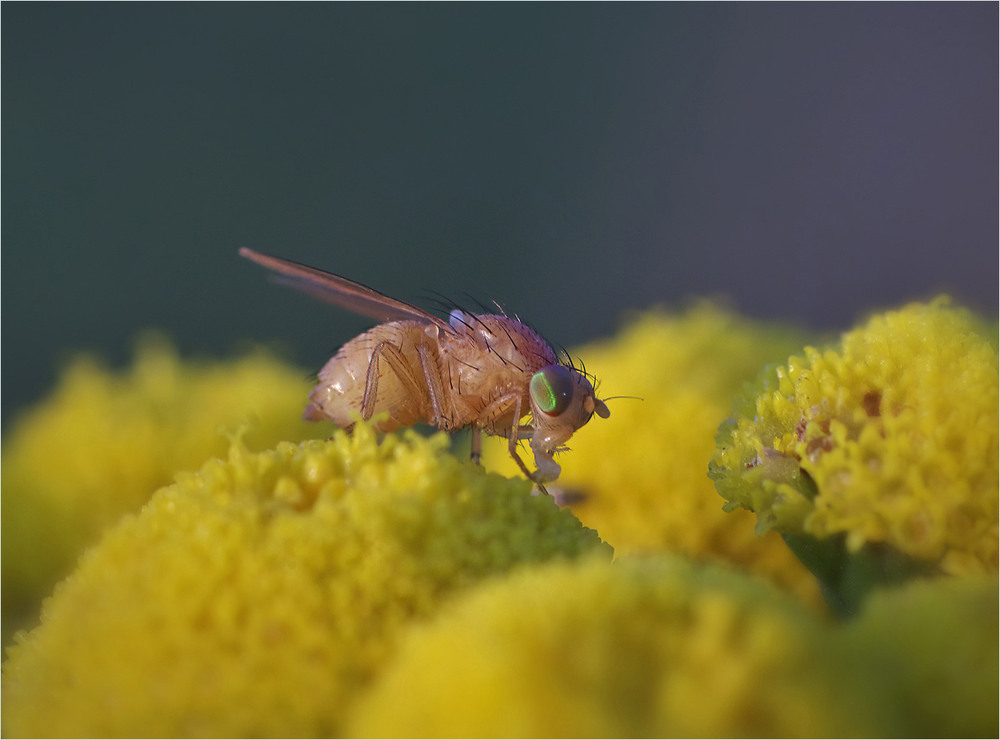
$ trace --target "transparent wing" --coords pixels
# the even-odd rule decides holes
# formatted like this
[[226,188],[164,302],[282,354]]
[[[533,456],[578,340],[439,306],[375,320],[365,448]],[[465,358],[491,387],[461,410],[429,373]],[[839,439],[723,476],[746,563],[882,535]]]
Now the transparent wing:
[[419,308],[391,298],[361,284],[333,274],[295,262],[263,254],[242,246],[239,250],[239,255],[278,273],[278,281],[307,293],[318,299],[361,315],[381,321],[410,320],[432,324],[448,332],[453,331],[447,322]]

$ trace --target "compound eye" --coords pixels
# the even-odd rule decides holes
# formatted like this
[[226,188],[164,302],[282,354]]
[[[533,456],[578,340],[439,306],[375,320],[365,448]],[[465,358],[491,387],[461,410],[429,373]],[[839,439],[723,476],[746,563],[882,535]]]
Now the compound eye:
[[538,408],[548,416],[557,416],[561,414],[569,407],[574,395],[574,383],[568,369],[560,365],[551,365],[534,374],[530,382],[530,394],[533,401]]

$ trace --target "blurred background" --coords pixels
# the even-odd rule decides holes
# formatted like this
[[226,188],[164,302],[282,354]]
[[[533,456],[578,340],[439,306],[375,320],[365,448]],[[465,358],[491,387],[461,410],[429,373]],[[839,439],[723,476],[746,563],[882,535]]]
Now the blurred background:
[[792,320],[817,329],[842,329],[873,309],[945,291],[991,316],[998,305],[998,7],[995,3],[789,4],[4,4],[2,8],[2,421],[43,394],[72,350],[93,348],[118,363],[129,357],[135,333],[149,326],[163,329],[187,355],[226,355],[248,341],[276,342],[288,358],[311,370],[370,323],[269,283],[264,271],[235,255],[241,244],[320,267],[422,305],[428,292],[500,303],[564,346],[611,333],[630,309],[720,295],[749,316]]

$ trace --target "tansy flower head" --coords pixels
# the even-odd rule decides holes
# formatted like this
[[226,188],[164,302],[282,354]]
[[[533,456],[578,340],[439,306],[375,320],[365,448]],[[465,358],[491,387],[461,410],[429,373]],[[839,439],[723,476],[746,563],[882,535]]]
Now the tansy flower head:
[[[752,515],[726,516],[705,471],[714,450],[713,438],[720,419],[728,412],[733,398],[746,381],[755,377],[766,362],[781,359],[805,341],[801,332],[782,326],[749,321],[711,303],[701,302],[678,314],[656,309],[636,315],[616,337],[575,349],[599,382],[599,394],[633,396],[610,400],[611,417],[590,422],[570,440],[570,450],[562,455],[563,474],[557,484],[548,488],[588,526],[595,528],[615,549],[617,556],[666,551],[727,562],[766,576],[814,603],[822,602],[815,581],[776,534],[755,537]],[[516,475],[503,444],[486,447],[488,465]]]
[[351,735],[385,737],[613,737],[874,736],[892,734],[875,687],[865,675],[849,676],[830,647],[825,625],[787,598],[741,574],[661,556],[647,559],[625,558],[613,563],[587,561],[534,568],[474,591],[442,612],[431,624],[411,631],[396,660],[359,704],[349,727]]
[[996,349],[978,330],[978,324],[967,312],[951,307],[945,298],[878,315],[842,337],[838,345],[823,352],[812,348],[765,373],[761,385],[737,404],[732,418],[721,426],[710,474],[731,511],[742,507],[757,513],[759,531],[775,529],[787,535],[821,541],[837,536],[844,538],[847,556],[869,546],[868,552],[879,552],[881,565],[904,558],[899,568],[924,567],[950,574],[998,571],[998,361]]
[[502,479],[448,454],[446,436],[388,435],[379,445],[369,427],[359,423],[351,437],[338,431],[332,440],[280,444],[275,450],[256,454],[235,443],[226,462],[215,460],[156,493],[138,515],[125,518],[82,558],[77,569],[45,604],[40,627],[20,637],[4,667],[4,732],[16,736],[337,736],[347,706],[389,657],[404,626],[433,612],[442,600],[476,582],[522,564],[595,552],[610,560],[610,548],[547,497],[531,496],[527,481]]
[[245,442],[256,449],[329,434],[329,429],[301,421],[301,411],[309,386],[307,375],[260,350],[232,361],[181,361],[169,343],[153,334],[139,341],[132,367],[123,371],[111,371],[89,355],[73,359],[50,396],[21,416],[4,439],[2,474],[3,605],[5,635],[12,624],[36,615],[39,601],[68,570],[79,553],[122,514],[137,511],[155,489],[172,482],[177,471],[197,469],[207,458],[225,454],[229,435],[241,428]]
[[845,626],[841,636],[843,653],[854,659],[858,673],[880,676],[886,700],[897,706],[904,725],[901,737],[997,737],[1000,732],[997,709],[1000,643],[998,635],[1000,593],[996,575],[976,575],[913,581],[897,589],[887,589],[871,595],[860,615]]

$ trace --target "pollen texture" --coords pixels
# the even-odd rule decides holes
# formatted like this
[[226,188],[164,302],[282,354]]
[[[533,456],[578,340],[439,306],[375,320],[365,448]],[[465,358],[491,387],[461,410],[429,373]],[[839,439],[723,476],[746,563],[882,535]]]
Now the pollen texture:
[[884,545],[949,574],[998,572],[998,358],[996,349],[970,314],[954,307],[944,298],[876,315],[825,350],[810,348],[765,372],[758,385],[737,404],[732,417],[720,429],[710,473],[730,510],[748,509],[756,513],[759,531],[774,530],[821,539],[842,533],[851,552],[867,544]]
[[548,498],[531,496],[528,482],[501,478],[449,455],[446,436],[388,435],[379,445],[371,429],[359,423],[351,437],[338,431],[332,440],[279,444],[275,450],[255,454],[234,442],[225,461],[214,460],[153,495],[137,515],[126,517],[82,557],[77,569],[45,603],[39,627],[18,636],[2,672],[5,736],[339,736],[346,708],[393,655],[402,629],[431,615],[441,602],[480,581],[528,564],[591,553],[610,559],[611,549]]

